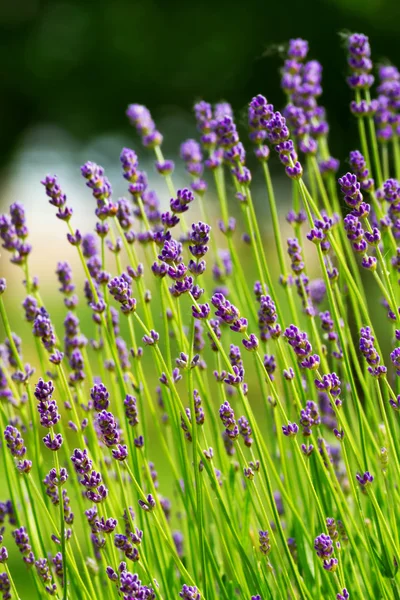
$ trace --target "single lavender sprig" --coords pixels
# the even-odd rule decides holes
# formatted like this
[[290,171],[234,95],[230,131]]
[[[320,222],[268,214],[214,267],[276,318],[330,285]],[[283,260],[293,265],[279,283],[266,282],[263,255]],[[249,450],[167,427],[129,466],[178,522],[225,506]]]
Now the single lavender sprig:
[[13,457],[18,459],[16,466],[20,473],[29,473],[32,467],[32,461],[28,460],[24,458],[26,454],[27,449],[24,445],[24,441],[18,429],[10,425],[5,428],[4,435],[5,441],[10,452]]

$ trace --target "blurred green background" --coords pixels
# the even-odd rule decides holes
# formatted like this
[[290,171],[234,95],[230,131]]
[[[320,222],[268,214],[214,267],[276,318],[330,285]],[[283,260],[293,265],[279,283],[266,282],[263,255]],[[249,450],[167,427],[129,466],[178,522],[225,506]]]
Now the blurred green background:
[[0,47],[2,70],[0,85],[0,110],[2,115],[0,161],[3,167],[10,162],[29,129],[38,124],[53,124],[84,143],[93,136],[126,130],[124,111],[128,102],[145,103],[158,119],[167,116],[187,117],[195,100],[201,97],[214,101],[228,98],[236,110],[241,110],[255,93],[263,93],[274,103],[281,106],[283,97],[279,90],[280,55],[274,49],[295,35],[309,39],[312,56],[324,64],[324,95],[322,101],[330,113],[332,149],[340,156],[348,151],[342,135],[351,127],[347,108],[350,95],[343,78],[346,70],[345,57],[338,34],[342,30],[358,30],[369,34],[375,60],[389,59],[399,65],[398,23],[400,18],[400,3],[395,0],[288,0],[284,3],[265,0],[248,0],[244,2],[205,0],[195,3],[178,0],[114,0],[106,2],[94,2],[90,0],[15,0],[0,3]]
[[[93,228],[93,201],[80,176],[79,166],[89,159],[103,164],[112,183],[115,197],[126,193],[126,187],[120,175],[119,152],[125,144],[140,152],[141,167],[150,172],[152,185],[159,194],[162,203],[169,202],[162,182],[155,176],[152,156],[140,148],[139,140],[125,117],[126,106],[133,101],[149,107],[164,137],[163,151],[166,157],[176,159],[181,141],[197,134],[192,113],[193,102],[202,98],[212,102],[227,100],[232,104],[242,137],[246,143],[246,105],[255,94],[262,93],[280,109],[285,102],[279,84],[285,45],[290,37],[302,36],[310,41],[310,58],[319,59],[324,66],[322,103],[327,109],[330,126],[330,146],[333,155],[341,159],[342,169],[349,151],[357,145],[355,121],[348,110],[351,94],[346,85],[346,58],[340,32],[358,30],[369,34],[375,63],[387,61],[400,65],[400,47],[398,43],[400,4],[397,0],[288,0],[284,3],[259,0],[241,2],[206,0],[192,4],[181,0],[117,0],[102,2],[75,0],[15,0],[0,3],[0,59],[3,67],[0,82],[1,137],[0,152],[0,211],[16,200],[25,202],[30,223],[35,219],[33,241],[35,247],[34,270],[46,285],[49,269],[40,269],[49,244],[59,244],[61,227],[55,225],[54,212],[48,205],[40,181],[47,172],[57,174],[74,207],[77,224],[85,229],[87,221]],[[181,164],[175,174],[176,187],[187,185],[188,179]],[[290,192],[279,162],[271,160],[271,168]],[[8,276],[7,258],[0,258],[0,269]],[[266,205],[255,197],[260,210]]]

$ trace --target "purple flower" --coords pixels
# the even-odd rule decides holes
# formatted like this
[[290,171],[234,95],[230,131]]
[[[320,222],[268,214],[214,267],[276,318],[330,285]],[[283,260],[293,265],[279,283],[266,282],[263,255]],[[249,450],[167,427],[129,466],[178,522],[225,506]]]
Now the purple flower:
[[326,293],[326,289],[325,282],[321,279],[315,279],[310,281],[309,286],[309,291],[311,300],[315,304],[320,304],[324,300]]
[[400,376],[400,347],[398,347],[394,349],[390,355],[391,360],[393,364],[396,369],[396,374]]
[[[258,144],[265,140],[267,133],[265,127],[266,122],[272,117],[274,109],[273,104],[268,104],[266,99],[263,95],[258,95],[252,99],[249,105],[248,114],[248,119],[250,131],[250,140]],[[257,157],[266,160],[269,155],[269,149],[264,145],[262,150],[258,153]]]
[[286,124],[286,120],[280,112],[276,111],[271,114],[270,118],[266,121],[265,126],[267,133],[267,138],[270,143],[275,146],[280,144],[288,140],[289,136],[289,132],[288,128]]
[[87,180],[86,184],[92,191],[93,196],[97,201],[97,207],[95,213],[99,219],[103,220],[110,216],[114,216],[117,212],[117,206],[111,202],[112,189],[109,181],[104,174],[104,169],[95,163],[89,161],[81,167],[81,175]]
[[314,548],[316,551],[318,557],[322,559],[328,559],[332,556],[333,552],[333,544],[332,540],[330,536],[323,533],[316,537],[314,543]]
[[399,411],[400,411],[400,395],[398,395],[396,400],[390,399],[389,402],[391,406],[396,412]]
[[291,259],[291,268],[296,274],[300,274],[304,269],[304,263],[303,258],[301,253],[302,251],[300,247],[296,238],[290,238],[287,240],[288,248],[288,253]]
[[239,139],[234,121],[230,115],[221,115],[216,120],[214,124],[214,130],[217,137],[217,144],[227,150],[232,148],[239,143]]
[[132,296],[131,279],[127,274],[123,274],[119,277],[114,277],[108,284],[108,288],[111,294],[114,298],[121,306],[121,311],[126,315],[130,314],[136,310],[136,300]]
[[180,214],[186,212],[189,208],[189,204],[194,201],[195,197],[192,191],[186,188],[177,190],[177,197],[170,200],[170,208],[173,214],[177,214],[176,213]]
[[181,261],[182,244],[172,239],[165,241],[162,249],[160,254],[158,258],[168,264],[177,263]]
[[261,294],[259,298],[260,308],[258,312],[258,323],[260,330],[260,336],[262,341],[266,341],[270,336],[274,339],[279,337],[281,333],[281,328],[277,321],[277,316],[276,305],[270,296]]
[[136,398],[130,395],[126,395],[124,402],[126,418],[127,418],[128,422],[132,427],[136,426],[139,422],[137,407],[136,402]]
[[396,202],[400,199],[400,185],[398,181],[394,179],[387,179],[383,184],[383,197],[388,203],[392,204]]
[[243,437],[244,443],[247,447],[251,447],[253,440],[251,436],[252,435],[252,431],[249,424],[247,420],[244,416],[243,416],[238,419],[239,432],[242,437]]
[[[180,423],[181,427],[184,432],[186,440],[190,442],[192,441],[192,436],[188,426],[182,414],[181,415],[181,419]],[[185,411],[186,417],[190,424],[191,422],[191,413],[190,408],[186,408]]]
[[346,204],[351,208],[358,208],[362,201],[363,201],[363,197],[360,190],[361,187],[359,182],[357,181],[357,177],[355,174],[347,173],[342,177],[337,180],[341,188]]
[[40,379],[36,386],[34,394],[38,402],[37,408],[40,416],[40,422],[43,427],[50,428],[56,425],[60,418],[56,401],[51,398],[54,388],[52,381],[45,382],[43,379]]
[[274,381],[274,377],[273,373],[275,372],[276,368],[276,360],[274,355],[270,355],[266,354],[263,361],[265,369],[268,374],[271,381]]
[[162,161],[158,161],[155,163],[156,169],[159,173],[163,175],[167,175],[171,174],[174,170],[175,166],[173,161],[171,160],[166,160]]
[[300,415],[300,423],[303,428],[303,435],[307,437],[311,435],[313,426],[318,426],[321,422],[319,414],[317,405],[312,401],[308,401],[305,408],[301,410]]
[[360,332],[360,337],[359,348],[364,357],[369,365],[368,370],[371,375],[376,377],[380,377],[386,374],[387,370],[385,366],[379,364],[380,362],[380,357],[375,348],[374,343],[375,339],[371,331],[370,327],[363,327]]
[[49,450],[56,451],[58,451],[61,447],[63,443],[63,438],[61,434],[60,433],[56,434],[52,437],[50,433],[47,434],[47,435],[43,437],[43,441],[46,446]]
[[340,165],[339,160],[336,159],[332,157],[328,158],[330,159],[324,160],[319,162],[319,168],[322,175],[323,176],[325,176],[331,174],[335,174],[338,170]]
[[213,116],[212,112],[212,108],[210,104],[204,101],[200,101],[194,105],[194,109],[195,115],[196,120],[199,131],[206,133],[210,131],[211,127],[211,123]]
[[226,435],[232,440],[234,440],[238,437],[239,433],[239,429],[236,423],[234,412],[230,405],[228,401],[225,401],[221,406],[219,412],[220,417],[226,429],[225,430]]
[[266,556],[270,553],[271,549],[270,539],[268,531],[260,530],[259,533],[259,546],[260,552]]
[[305,332],[300,331],[296,326],[290,325],[283,334],[289,344],[293,349],[298,358],[300,364],[303,368],[312,369],[318,368],[320,360],[318,355],[312,353],[312,347]]
[[197,259],[201,258],[207,253],[208,249],[207,243],[208,243],[210,239],[210,235],[211,227],[208,225],[200,221],[200,222],[192,224],[191,230],[189,233],[189,239],[191,243],[189,246],[189,249],[192,255]]
[[229,385],[236,387],[237,387],[242,383],[244,382],[244,369],[243,367],[234,365],[232,368],[233,373],[228,373],[222,372],[224,373],[224,377],[223,381]]
[[311,444],[307,446],[307,445],[303,443],[301,446],[301,449],[303,453],[307,458],[310,457],[314,450],[314,446]]
[[254,351],[258,348],[259,344],[258,338],[253,333],[249,335],[248,339],[243,339],[242,342],[245,348],[249,351]]
[[161,145],[163,137],[157,130],[149,110],[145,106],[137,104],[132,104],[128,106],[126,114],[130,122],[136,129],[138,134],[141,136],[143,145],[150,148]]
[[43,558],[44,559],[39,559],[35,561],[35,566],[39,577],[43,582],[45,584],[45,588],[49,595],[54,595],[57,589],[56,584],[52,583],[52,577],[50,569],[48,565],[47,559]]
[[93,405],[96,411],[99,412],[108,408],[109,404],[109,394],[107,389],[103,383],[99,383],[94,385],[90,392],[91,398],[93,402]]
[[86,449],[82,450],[78,449],[75,449],[73,454],[71,457],[71,461],[73,464],[75,469],[78,474],[86,474],[90,472],[92,468],[92,462],[87,453]]
[[153,510],[154,509],[156,505],[156,501],[155,500],[151,494],[147,494],[146,501],[140,500],[138,502],[139,505],[143,510],[148,512]]
[[299,62],[303,61],[306,57],[309,49],[307,41],[300,38],[292,39],[289,42],[288,52],[287,53],[289,58]]
[[75,286],[72,282],[72,270],[68,262],[58,262],[56,272],[61,287],[59,291],[69,296],[75,290]]
[[106,446],[111,448],[112,447],[119,443],[120,438],[120,434],[118,428],[117,423],[112,413],[105,410],[102,410],[97,417],[97,424],[102,437],[102,439]]
[[161,222],[164,226],[166,228],[170,229],[176,226],[180,221],[179,217],[175,214],[173,214],[169,212],[166,212],[161,214]]
[[201,600],[201,596],[196,586],[189,586],[185,584],[184,584],[178,596],[184,600]]
[[9,449],[12,456],[18,458],[22,458],[26,453],[26,448],[24,444],[24,441],[18,429],[9,425],[8,425],[4,431],[4,436],[6,443],[8,449]]
[[341,389],[341,382],[338,376],[334,372],[332,373],[324,374],[321,380],[316,379],[315,382],[317,389],[321,390],[325,390],[331,394],[335,398],[340,395]]
[[349,36],[347,40],[348,58],[348,63],[352,74],[347,79],[348,85],[353,89],[367,89],[371,87],[374,81],[374,77],[369,73],[372,69],[372,62],[370,59],[371,52],[368,37],[362,34],[355,33]]
[[195,319],[207,319],[210,313],[210,307],[208,303],[204,303],[206,304],[200,304],[196,307],[197,306],[192,305],[192,314]]
[[33,335],[37,337],[41,338],[43,344],[46,349],[50,352],[53,350],[56,342],[56,339],[51,321],[47,312],[42,306],[38,311],[35,317],[33,325]]
[[363,191],[373,191],[374,187],[374,180],[370,178],[369,173],[364,156],[357,150],[350,152],[349,160],[351,167],[357,178],[360,183],[360,186]]
[[203,157],[200,145],[198,142],[192,139],[189,139],[182,143],[180,149],[180,153],[181,159],[187,163],[197,163],[201,162]]
[[374,478],[372,474],[368,471],[367,471],[362,474],[361,474],[357,472],[356,477],[357,480],[363,492],[364,490],[365,492],[366,487],[370,485],[373,482]]
[[145,345],[153,345],[159,342],[159,335],[156,331],[152,329],[149,333],[149,335],[145,334],[142,339],[142,340]]
[[67,239],[71,245],[75,246],[79,246],[81,244],[82,240],[82,236],[79,230],[77,229],[74,234],[68,233],[67,234]]
[[31,548],[29,536],[25,527],[23,526],[11,532],[13,536],[18,549],[23,556],[24,562],[28,565],[32,565],[35,561]]
[[128,446],[119,444],[112,450],[112,454],[113,458],[119,461],[124,461],[128,456],[128,452],[127,447]]
[[285,436],[289,437],[293,437],[297,435],[299,429],[297,424],[296,423],[292,423],[289,421],[287,425],[283,425],[282,427],[282,431]]
[[[7,562],[8,558],[8,552],[6,548],[4,546],[0,548],[0,564]],[[1,587],[0,589],[1,591]],[[4,596],[3,597],[4,599]]]
[[60,208],[64,206],[66,202],[66,195],[62,191],[60,187],[58,181],[58,177],[54,176],[47,175],[41,182],[45,187],[46,191],[46,195],[50,198],[49,202],[54,206],[60,209]]
[[323,568],[328,571],[333,572],[337,569],[338,565],[338,559],[334,558],[329,558],[331,559],[324,560],[323,564]]
[[229,325],[234,325],[237,320],[240,319],[240,314],[237,308],[227,300],[223,294],[218,292],[213,295],[211,299],[211,302],[216,309],[215,315]]
[[344,227],[348,238],[352,243],[353,248],[356,252],[364,254],[367,248],[367,243],[364,238],[365,233],[360,222],[356,216],[350,214],[345,217],[344,222]]
[[6,600],[10,600],[11,598],[10,589],[11,591],[11,585],[9,577],[7,573],[3,571],[0,575],[0,591],[3,595],[3,599]]

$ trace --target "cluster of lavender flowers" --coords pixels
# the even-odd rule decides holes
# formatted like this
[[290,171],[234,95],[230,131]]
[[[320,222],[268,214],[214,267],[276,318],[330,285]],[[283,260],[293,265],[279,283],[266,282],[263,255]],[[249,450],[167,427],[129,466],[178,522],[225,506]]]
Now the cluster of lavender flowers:
[[[307,41],[293,38],[284,50],[281,85],[287,102],[280,112],[259,93],[248,104],[248,130],[264,184],[255,188],[231,105],[199,102],[193,107],[199,138],[184,141],[179,149],[188,180],[177,190],[173,161],[163,156],[163,138],[146,106],[130,104],[126,114],[147,151],[154,153],[156,171],[165,181],[165,198],[157,198],[135,150],[124,147],[119,158],[128,196],[116,200],[104,168],[90,161],[81,167],[81,177],[95,200],[93,230],[85,234],[73,226],[74,214],[59,178],[50,174],[42,180],[46,195],[77,256],[78,271],[62,258],[53,267],[63,301],[54,312],[31,272],[29,233],[24,207],[16,202],[0,219],[0,243],[22,275],[23,307],[15,307],[16,285],[0,278],[0,314],[3,339],[0,348],[0,409],[2,470],[0,512],[0,592],[3,599],[54,597],[60,599],[229,599],[399,598],[400,526],[398,517],[400,462],[398,447],[400,400],[400,74],[394,66],[380,66],[375,93],[371,48],[367,36],[353,33],[345,38],[352,113],[357,120],[359,140],[349,140],[348,172],[330,153],[328,120],[322,104],[322,64],[310,58]],[[282,228],[269,166],[277,158],[292,190],[292,205]],[[273,234],[267,233],[257,211],[268,201]],[[32,336],[22,340],[13,330],[22,315]],[[234,219],[238,202],[243,220]]]

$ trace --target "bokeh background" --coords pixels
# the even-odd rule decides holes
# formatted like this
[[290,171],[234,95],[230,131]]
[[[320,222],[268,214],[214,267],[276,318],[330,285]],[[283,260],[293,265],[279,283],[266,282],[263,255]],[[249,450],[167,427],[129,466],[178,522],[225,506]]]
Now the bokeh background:
[[[400,64],[398,37],[400,3],[395,0],[288,0],[284,3],[259,0],[241,2],[206,0],[194,3],[177,0],[115,0],[104,2],[73,0],[14,0],[0,3],[0,57],[2,68],[0,83],[1,142],[0,147],[0,210],[16,200],[25,202],[32,226],[35,249],[33,268],[42,278],[42,285],[49,284],[49,247],[57,248],[64,235],[45,199],[40,179],[48,172],[57,174],[74,206],[79,225],[85,228],[93,208],[92,199],[80,177],[79,166],[88,159],[98,162],[106,168],[116,195],[123,195],[125,187],[119,172],[119,151],[125,144],[139,150],[138,139],[126,121],[125,110],[128,103],[137,102],[148,106],[165,138],[163,149],[167,157],[176,158],[181,140],[197,135],[191,110],[195,100],[203,98],[211,102],[226,100],[232,103],[239,126],[245,124],[247,102],[257,93],[262,93],[279,108],[285,101],[279,87],[279,73],[285,44],[290,37],[302,36],[310,41],[310,57],[319,59],[324,67],[322,104],[326,106],[331,127],[330,142],[333,155],[343,160],[356,142],[355,124],[348,110],[350,93],[345,84],[346,63],[340,31],[365,31],[370,37],[375,62],[389,61]],[[165,197],[165,189],[155,175],[148,152],[141,152],[141,165],[153,174],[152,186]],[[184,184],[185,173],[178,169],[175,184]],[[8,272],[7,258],[1,256],[0,269]],[[276,177],[284,176],[277,163]],[[65,259],[71,250],[64,245]]]
[[193,101],[202,96],[214,102],[226,97],[237,110],[243,108],[251,96],[258,92],[266,93],[277,105],[283,98],[279,91],[279,53],[274,50],[295,35],[309,39],[312,54],[325,66],[324,101],[331,118],[333,147],[343,151],[341,139],[349,124],[346,103],[348,95],[343,79],[346,64],[337,33],[346,29],[364,31],[370,36],[375,60],[389,59],[395,62],[399,60],[398,29],[400,5],[396,0],[288,0],[284,3],[262,0],[248,0],[244,3],[227,0],[204,0],[194,3],[177,0],[114,0],[107,2],[72,0],[15,0],[0,3],[1,43],[0,48],[2,69],[0,103],[2,117],[2,139],[0,158],[3,167],[11,162],[33,128],[40,126],[58,128],[80,145],[96,137],[126,133],[124,109],[129,100],[146,104],[157,118],[189,119]]
[[[43,296],[59,332],[65,312],[57,287],[55,268],[58,260],[70,260],[76,273],[80,273],[75,251],[66,241],[64,224],[55,219],[53,207],[49,206],[40,180],[46,173],[57,174],[74,210],[74,225],[86,232],[94,227],[94,202],[80,175],[79,166],[89,159],[102,164],[111,180],[116,197],[126,193],[126,183],[120,175],[119,154],[122,146],[130,146],[139,152],[142,167],[149,172],[151,187],[158,192],[161,202],[166,204],[169,198],[164,182],[154,171],[152,154],[139,146],[139,140],[125,117],[126,106],[133,101],[147,105],[164,137],[164,155],[177,161],[180,144],[185,138],[197,136],[192,112],[193,102],[202,99],[213,102],[230,101],[245,142],[246,105],[255,94],[262,93],[279,108],[285,103],[279,87],[279,72],[287,39],[301,36],[310,42],[310,57],[320,60],[324,67],[322,104],[326,107],[330,124],[330,145],[332,154],[340,159],[343,166],[349,151],[358,145],[354,120],[347,109],[352,95],[345,84],[346,58],[340,32],[357,30],[369,34],[374,61],[400,63],[398,32],[400,4],[397,0],[325,0],[272,2],[268,0],[204,0],[198,3],[179,0],[111,0],[107,2],[84,0],[14,0],[0,3],[0,103],[1,125],[0,164],[0,213],[12,202],[21,201],[26,205],[33,252],[30,262],[32,272],[39,276]],[[8,257],[3,251],[0,255],[0,276],[7,276],[9,290],[6,298],[12,324],[23,339],[29,339],[30,327],[22,322],[20,304],[24,294],[19,270],[9,265]],[[290,186],[279,163],[271,161],[282,220],[290,203]],[[261,225],[267,243],[269,231],[265,192],[254,193]],[[182,187],[189,182],[183,167],[178,165],[174,178],[176,187]],[[249,251],[242,254],[250,278],[256,279]],[[90,314],[84,309],[83,328],[90,327]],[[29,347],[24,347],[25,357],[33,362]],[[13,555],[13,565],[21,569],[22,562]],[[262,184],[255,174],[255,189]],[[5,336],[0,324],[0,341]]]
[[[226,99],[231,102],[238,116],[244,113],[247,101],[256,93],[262,93],[278,106],[284,101],[279,88],[280,49],[290,37],[300,36],[310,40],[311,56],[320,60],[324,66],[324,95],[321,101],[327,108],[331,125],[331,146],[337,156],[342,157],[348,152],[348,132],[353,126],[347,108],[350,95],[344,81],[346,66],[339,32],[347,30],[364,30],[370,37],[375,60],[400,63],[398,36],[400,5],[396,0],[288,0],[284,3],[256,0],[241,2],[205,0],[195,3],[178,0],[115,0],[104,2],[73,0],[15,0],[0,3],[0,56],[2,67],[0,82],[1,137],[0,154],[2,204],[12,196],[22,200],[35,193],[43,168],[47,170],[59,162],[63,169],[76,168],[80,158],[96,155],[113,164],[121,141],[131,141],[124,113],[127,103],[132,102],[147,104],[165,133],[167,154],[175,154],[182,138],[195,132],[191,110],[194,100],[204,98],[212,102]],[[30,195],[25,189],[29,181]]]

